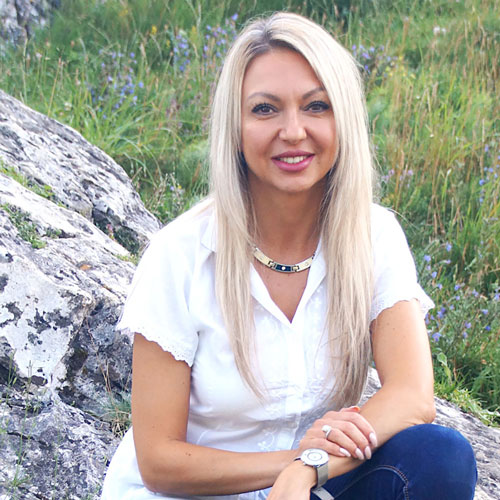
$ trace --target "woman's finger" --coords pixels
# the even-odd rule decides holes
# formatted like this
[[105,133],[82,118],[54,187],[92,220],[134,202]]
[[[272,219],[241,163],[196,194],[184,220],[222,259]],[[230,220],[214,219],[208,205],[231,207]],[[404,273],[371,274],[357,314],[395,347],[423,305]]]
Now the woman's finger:
[[331,421],[348,421],[353,423],[367,439],[372,447],[377,447],[378,443],[375,431],[371,425],[358,411],[358,407],[343,408],[340,412],[328,412],[323,418],[318,420],[317,422],[323,425],[328,424],[334,426]]

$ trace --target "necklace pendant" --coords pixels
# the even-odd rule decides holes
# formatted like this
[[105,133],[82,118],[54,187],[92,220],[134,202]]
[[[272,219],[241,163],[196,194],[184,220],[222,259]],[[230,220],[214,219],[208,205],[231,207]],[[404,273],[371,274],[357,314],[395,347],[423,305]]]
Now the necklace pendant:
[[275,271],[283,273],[295,273],[303,271],[307,269],[311,266],[315,254],[308,258],[303,261],[296,264],[288,265],[279,263],[266,256],[259,248],[255,247],[253,255],[258,261],[267,267]]

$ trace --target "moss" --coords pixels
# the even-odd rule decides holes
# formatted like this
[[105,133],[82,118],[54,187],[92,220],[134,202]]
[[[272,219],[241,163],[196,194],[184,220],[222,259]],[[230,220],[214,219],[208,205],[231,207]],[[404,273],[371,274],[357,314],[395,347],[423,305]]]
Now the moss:
[[14,168],[15,167],[6,166],[0,158],[0,173],[2,173],[14,180],[20,184],[24,187],[30,190],[36,194],[48,200],[55,201],[55,195],[51,186],[46,184],[40,184],[34,180],[29,178],[25,176]]
[[137,240],[136,236],[133,231],[127,228],[121,227],[114,230],[114,236],[117,242],[125,248],[134,255],[138,255],[140,248],[140,244]]
[[130,262],[137,266],[137,265],[139,261],[139,255],[134,254],[130,254],[128,255],[115,255],[117,258],[121,260],[126,262]]
[[7,214],[10,220],[16,228],[20,237],[24,240],[31,244],[32,248],[37,249],[43,248],[47,245],[40,237],[35,224],[31,222],[29,214],[13,206],[6,204],[2,204],[1,207]]

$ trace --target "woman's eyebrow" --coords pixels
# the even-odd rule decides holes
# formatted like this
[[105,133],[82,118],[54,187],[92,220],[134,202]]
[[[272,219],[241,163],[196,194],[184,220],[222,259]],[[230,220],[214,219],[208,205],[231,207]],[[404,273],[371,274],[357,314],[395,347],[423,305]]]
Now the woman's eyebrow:
[[[266,98],[275,102],[280,102],[280,98],[273,94],[272,94],[265,92],[257,92],[253,93],[247,97],[247,101],[253,98],[258,97],[262,97]],[[324,87],[317,87],[303,94],[302,98],[305,100],[317,93],[323,92],[327,92],[326,91]]]
[[272,94],[265,92],[256,92],[248,96],[247,100],[249,100],[255,97],[264,97],[270,100],[277,102],[281,101],[280,100],[278,97]]
[[323,87],[318,87],[316,88],[311,90],[307,92],[302,96],[304,100],[309,98],[315,94],[321,92],[326,92],[325,88]]

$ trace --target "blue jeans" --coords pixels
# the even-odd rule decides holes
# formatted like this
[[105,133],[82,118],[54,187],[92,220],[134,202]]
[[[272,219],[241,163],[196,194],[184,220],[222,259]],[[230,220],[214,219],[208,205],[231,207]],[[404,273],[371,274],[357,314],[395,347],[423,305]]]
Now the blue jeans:
[[[355,470],[329,480],[324,486],[336,500],[473,500],[477,477],[476,464],[473,451],[467,440],[458,432],[452,429],[432,424],[426,424],[411,427],[398,433],[377,450],[371,459],[366,461]],[[314,493],[311,498],[316,500]]]

